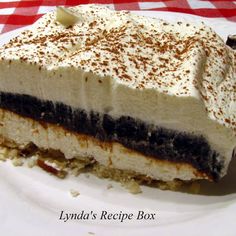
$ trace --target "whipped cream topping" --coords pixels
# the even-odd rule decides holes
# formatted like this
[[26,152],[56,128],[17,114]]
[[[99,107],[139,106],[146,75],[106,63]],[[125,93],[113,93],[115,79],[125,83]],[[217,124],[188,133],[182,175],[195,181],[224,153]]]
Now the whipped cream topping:
[[232,129],[236,132],[236,53],[224,44],[223,40],[210,28],[202,24],[191,24],[184,22],[179,22],[171,24],[164,21],[135,15],[125,11],[116,12],[97,5],[88,5],[70,8],[72,12],[79,13],[82,17],[76,24],[67,28],[56,21],[56,13],[54,12],[45,15],[28,30],[24,31],[20,36],[13,39],[0,49],[0,60],[17,60],[39,66],[39,70],[44,69],[51,71],[56,71],[60,68],[74,68],[89,72],[93,72],[102,78],[111,77],[115,82],[137,90],[155,90],[162,93],[178,97],[193,97],[203,102],[209,118]]

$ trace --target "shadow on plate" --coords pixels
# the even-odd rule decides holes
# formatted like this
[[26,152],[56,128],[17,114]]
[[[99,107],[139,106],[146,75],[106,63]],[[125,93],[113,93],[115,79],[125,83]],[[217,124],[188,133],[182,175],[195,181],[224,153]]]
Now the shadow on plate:
[[228,174],[224,177],[217,183],[212,183],[205,181],[200,182],[200,190],[199,194],[201,195],[216,196],[220,196],[232,194],[236,193],[236,158],[233,158],[229,166],[228,173]]
[[[217,183],[213,183],[206,181],[202,181],[198,182],[200,186],[200,190],[196,193],[191,192],[189,186],[185,186],[182,190],[178,191],[161,191],[158,189],[153,188],[149,188],[145,191],[141,195],[143,199],[147,199],[151,200],[155,202],[158,198],[158,203],[162,202],[165,203],[165,210],[168,208],[170,211],[175,203],[174,208],[176,211],[186,209],[192,210],[193,205],[197,210],[199,206],[204,207],[217,204],[223,204],[222,206],[224,207],[229,204],[233,199],[235,202],[236,190],[236,157],[231,162],[229,168],[228,173],[222,180]],[[167,207],[166,203],[170,204],[169,208]],[[160,204],[156,205],[160,208]],[[189,208],[185,207],[189,206]]]

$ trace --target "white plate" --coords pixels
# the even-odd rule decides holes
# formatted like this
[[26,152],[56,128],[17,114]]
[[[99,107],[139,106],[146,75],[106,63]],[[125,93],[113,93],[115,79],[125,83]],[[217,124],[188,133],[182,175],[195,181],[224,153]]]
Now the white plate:
[[[70,177],[64,180],[61,180],[47,174],[36,167],[32,169],[25,167],[13,167],[10,162],[0,163],[0,223],[1,235],[15,235],[19,233],[26,235],[54,235],[58,236],[63,235],[92,235],[93,232],[96,235],[151,235],[188,235],[195,236],[199,235],[216,236],[234,236],[236,232],[235,220],[236,204],[236,163],[235,159],[231,164],[228,176],[222,180],[219,184],[206,184],[203,186],[202,193],[198,195],[176,192],[164,191],[147,187],[142,187],[143,193],[138,195],[133,195],[126,192],[119,184],[106,180],[102,180],[90,175],[90,179],[83,175],[76,177]],[[221,20],[210,19],[184,14],[161,12],[150,12],[146,11],[137,13],[140,14],[162,18],[172,21],[180,20],[199,21],[203,21],[212,27],[225,39],[228,34],[236,33],[235,30],[236,24]],[[112,213],[133,213],[135,217],[138,211],[143,211],[147,213],[156,213],[155,220],[129,220],[122,223],[117,220],[102,220],[98,219],[103,210]],[[59,220],[61,212],[73,213],[88,212],[92,211],[97,214],[97,220],[71,220],[67,222]],[[5,34],[0,37],[1,44],[7,41],[12,37],[18,34],[22,30],[17,30]],[[77,190],[81,193],[77,198],[73,198],[69,192],[71,188]],[[113,188],[107,189],[108,182],[113,184]]]

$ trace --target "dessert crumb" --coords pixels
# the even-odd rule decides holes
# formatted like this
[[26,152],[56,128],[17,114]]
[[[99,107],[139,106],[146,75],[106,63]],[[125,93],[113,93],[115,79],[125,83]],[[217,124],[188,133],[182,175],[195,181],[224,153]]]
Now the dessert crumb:
[[29,168],[34,168],[32,167],[36,166],[37,161],[36,160],[35,158],[30,158],[30,160],[28,160],[27,165]]
[[72,197],[76,197],[80,195],[80,193],[76,190],[72,189],[71,188],[70,193]]
[[88,232],[89,235],[94,235],[96,234],[92,232]]
[[107,189],[109,189],[113,188],[113,185],[112,184],[108,184],[107,187]]
[[5,162],[6,161],[6,157],[4,155],[0,154],[0,161]]
[[15,166],[22,166],[24,162],[23,161],[21,158],[15,158],[12,160],[12,164]]
[[7,149],[5,148],[1,148],[0,151],[0,161],[6,161],[7,159]]
[[9,156],[6,158],[12,159],[10,160],[15,159],[19,157],[19,153],[17,149],[12,149],[8,150],[7,156]]
[[135,194],[142,193],[142,191],[139,184],[135,181],[133,180],[126,182],[122,183],[122,184],[130,193]]

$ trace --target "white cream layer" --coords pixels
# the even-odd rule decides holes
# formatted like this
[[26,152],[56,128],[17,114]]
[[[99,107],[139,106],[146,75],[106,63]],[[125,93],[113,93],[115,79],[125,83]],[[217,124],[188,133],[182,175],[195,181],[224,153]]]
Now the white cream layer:
[[209,28],[202,24],[193,24],[183,23],[169,24],[163,21],[134,15],[124,12],[114,12],[102,7],[91,5],[72,8],[72,10],[81,14],[83,19],[72,27],[67,29],[55,21],[55,13],[50,13],[41,18],[30,30],[23,33],[0,50],[0,91],[30,95],[40,99],[63,103],[70,106],[88,111],[94,110],[102,114],[107,113],[116,118],[122,116],[131,116],[147,123],[187,132],[204,135],[214,149],[224,156],[226,165],[225,172],[232,155],[232,151],[236,143],[235,131],[236,109],[236,78],[235,74],[236,62],[236,54]]

